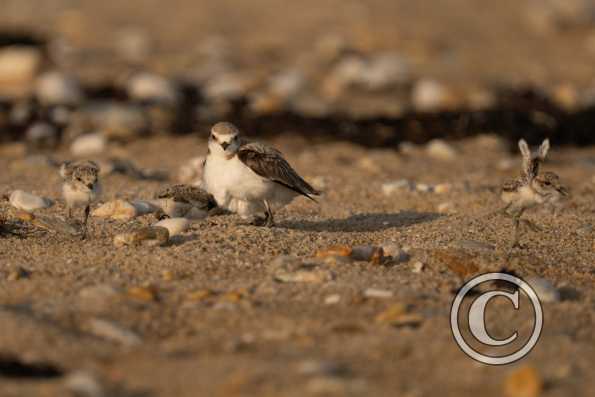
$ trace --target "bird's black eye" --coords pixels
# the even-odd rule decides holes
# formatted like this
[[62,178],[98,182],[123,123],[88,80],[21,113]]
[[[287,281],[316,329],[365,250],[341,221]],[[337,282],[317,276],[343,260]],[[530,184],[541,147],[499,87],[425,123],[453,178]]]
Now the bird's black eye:
[[545,183],[546,187],[547,186],[551,185],[551,182],[547,181]]

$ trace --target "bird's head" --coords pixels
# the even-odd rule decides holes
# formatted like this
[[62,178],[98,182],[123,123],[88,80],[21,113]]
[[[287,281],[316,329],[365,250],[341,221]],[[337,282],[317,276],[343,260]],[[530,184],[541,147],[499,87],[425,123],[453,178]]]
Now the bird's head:
[[212,127],[209,139],[209,148],[212,154],[217,155],[222,155],[228,158],[233,157],[237,152],[241,144],[240,139],[240,132],[234,125],[228,122],[219,122]]

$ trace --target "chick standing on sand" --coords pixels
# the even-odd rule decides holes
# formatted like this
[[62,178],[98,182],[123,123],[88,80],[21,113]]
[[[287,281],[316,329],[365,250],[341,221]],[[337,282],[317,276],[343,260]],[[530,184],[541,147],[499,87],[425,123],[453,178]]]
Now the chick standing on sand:
[[72,209],[80,207],[84,207],[84,218],[82,239],[86,238],[88,218],[90,211],[90,205],[99,198],[101,191],[101,185],[99,179],[99,166],[95,163],[91,161],[79,161],[75,162],[65,162],[60,168],[60,174],[64,181],[62,187],[62,191],[68,211],[68,217],[72,218]]
[[[208,144],[208,152],[203,173],[204,186],[208,192],[214,196],[218,206],[238,214],[244,219],[250,220],[253,224],[271,227],[274,223],[273,211],[287,205],[297,196],[302,195],[312,200],[312,195],[320,195],[317,191],[295,172],[279,151],[269,146],[259,143],[247,142],[241,138],[239,130],[231,123],[221,122],[213,126]],[[264,218],[259,218],[259,214],[264,214]]]
[[[520,229],[521,217],[525,210],[542,204],[555,203],[561,199],[561,197],[568,196],[568,190],[561,184],[560,179],[555,173],[549,172],[539,175],[540,165],[545,159],[549,150],[549,140],[544,140],[537,153],[532,155],[530,150],[525,140],[521,139],[519,142],[519,147],[522,154],[522,172],[520,177],[515,179],[506,181],[502,186],[501,197],[506,204],[502,211],[505,214],[513,217],[515,230],[513,247],[519,247]],[[522,220],[525,224],[535,231],[540,231],[541,229],[528,220]]]

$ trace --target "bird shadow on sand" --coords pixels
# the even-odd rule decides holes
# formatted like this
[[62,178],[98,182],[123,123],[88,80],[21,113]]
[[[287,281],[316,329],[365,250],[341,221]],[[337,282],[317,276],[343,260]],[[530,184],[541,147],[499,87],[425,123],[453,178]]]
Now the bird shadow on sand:
[[276,226],[283,228],[306,231],[329,232],[367,232],[384,230],[392,228],[412,226],[411,225],[433,221],[443,216],[443,214],[427,212],[403,211],[397,213],[382,213],[360,214],[353,215],[347,218],[339,219],[330,219],[318,221],[310,221],[306,220],[296,221],[287,221],[281,222]]

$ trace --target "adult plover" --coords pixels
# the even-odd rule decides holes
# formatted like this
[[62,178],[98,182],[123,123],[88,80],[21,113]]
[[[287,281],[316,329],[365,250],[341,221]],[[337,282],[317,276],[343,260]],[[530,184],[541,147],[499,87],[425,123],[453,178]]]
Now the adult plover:
[[314,201],[313,196],[321,194],[300,177],[283,157],[282,153],[274,148],[264,144],[255,142],[248,142],[240,136],[240,132],[233,124],[225,122],[219,122],[212,127],[208,145],[208,152],[203,173],[203,181],[205,189],[214,196],[218,206],[238,214],[244,219],[249,220],[256,225],[274,226],[274,220],[273,211],[277,210],[292,201],[297,196],[302,195]]
[[[512,217],[513,219],[515,231],[513,247],[519,247],[521,215],[528,209],[539,205],[558,202],[561,197],[568,196],[568,190],[561,184],[560,179],[554,172],[546,172],[542,175],[539,175],[540,165],[544,161],[549,149],[549,140],[545,139],[536,153],[532,154],[525,140],[521,139],[519,142],[519,147],[522,154],[522,169],[521,176],[515,179],[509,180],[502,185],[501,196],[506,205],[502,210],[503,213]],[[538,226],[527,220],[521,221],[536,232],[542,230]]]
[[87,226],[90,210],[90,205],[101,195],[101,185],[99,179],[99,166],[95,163],[91,161],[78,161],[76,162],[64,162],[60,168],[60,174],[64,180],[62,187],[62,191],[68,211],[68,217],[71,218],[73,209],[79,207],[84,207],[84,218],[82,239],[86,239]]
[[193,212],[197,212],[199,215],[206,216],[210,210],[214,209],[217,205],[213,196],[201,188],[189,185],[181,184],[177,184],[166,188],[157,193],[155,197],[161,200],[160,206],[162,209],[157,217],[171,216],[169,217],[187,216]]

